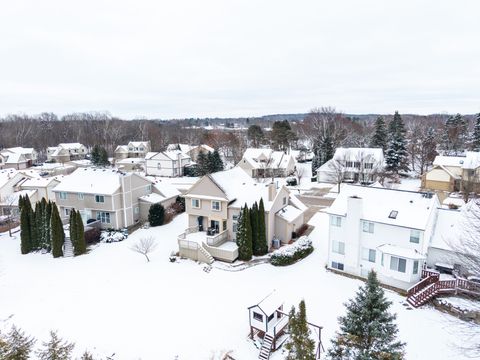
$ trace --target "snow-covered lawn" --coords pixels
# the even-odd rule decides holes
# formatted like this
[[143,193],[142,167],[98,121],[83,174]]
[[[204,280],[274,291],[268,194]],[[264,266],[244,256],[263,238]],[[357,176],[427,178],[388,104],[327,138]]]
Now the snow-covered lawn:
[[[90,254],[75,258],[53,259],[48,255],[32,254],[20,256],[18,238],[12,239],[6,234],[0,234],[0,329],[14,323],[41,340],[46,340],[49,329],[58,329],[62,336],[76,343],[77,354],[87,348],[100,355],[116,354],[115,359],[176,359],[209,359],[214,351],[233,350],[235,359],[256,359],[259,351],[247,340],[249,328],[247,307],[256,303],[275,288],[285,295],[287,308],[305,298],[309,320],[324,326],[323,339],[326,348],[337,327],[336,317],[343,313],[343,303],[354,294],[361,281],[339,276],[325,270],[327,216],[320,212],[310,220],[317,226],[310,236],[316,249],[309,257],[291,266],[275,268],[269,264],[254,266],[243,271],[231,272],[213,267],[210,272],[203,271],[204,266],[185,260],[170,264],[169,257],[171,251],[177,249],[176,238],[188,225],[185,213],[166,226],[139,230],[121,243],[101,244]],[[455,331],[461,321],[429,308],[406,310],[403,297],[389,291],[388,296],[393,303],[393,311],[397,312],[401,339],[407,342],[407,359],[463,359],[457,347],[463,340]],[[148,264],[143,256],[130,250],[131,245],[145,236],[154,236],[158,245]],[[271,359],[282,359],[281,353],[277,352]]]

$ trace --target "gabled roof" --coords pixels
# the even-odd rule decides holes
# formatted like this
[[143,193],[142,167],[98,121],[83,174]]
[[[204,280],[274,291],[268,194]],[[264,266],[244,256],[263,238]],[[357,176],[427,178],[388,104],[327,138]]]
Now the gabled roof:
[[61,147],[65,149],[78,149],[84,147],[84,145],[80,143],[61,143],[57,146],[60,147]]
[[247,161],[253,168],[263,168],[286,169],[291,159],[294,161],[294,157],[290,154],[286,154],[282,151],[274,151],[268,148],[247,148],[244,154],[242,159]]
[[12,153],[28,155],[29,154],[33,154],[35,151],[35,149],[33,148],[13,147],[11,148],[9,148],[2,150],[2,152],[7,151]]
[[31,178],[24,181],[21,185],[22,188],[31,187],[46,187],[53,183],[60,183],[64,176],[62,175],[54,177],[43,177]]
[[167,158],[171,160],[178,160],[179,155],[181,159],[189,159],[190,157],[179,150],[171,150],[173,151],[153,152],[148,152],[145,157],[146,160],[148,160],[158,159],[160,154],[161,157],[162,155]]
[[128,151],[128,145],[118,145],[115,150],[114,152],[128,153],[129,149]]
[[[426,229],[430,217],[435,208],[439,205],[437,196],[433,194],[399,190],[352,185],[342,184],[340,192],[331,206],[326,213],[343,216],[348,216],[347,202],[350,197],[356,197],[362,199],[362,219],[374,222],[422,230]],[[395,218],[388,217],[393,210],[399,212]]]
[[19,153],[11,153],[6,155],[5,163],[8,164],[15,164],[24,163],[28,161],[23,154]]
[[332,159],[336,160],[359,161],[363,160],[371,158],[378,162],[383,162],[384,156],[383,149],[379,148],[337,148]]
[[280,294],[275,290],[274,290],[257,304],[249,307],[249,309],[253,308],[258,306],[267,316],[274,314],[276,310],[280,308],[284,303],[284,302],[281,298]]
[[121,188],[121,177],[135,176],[135,174],[128,174],[115,170],[107,169],[85,168],[79,168],[71,174],[65,177],[62,182],[53,189],[54,192],[62,192],[85,193],[90,194],[111,195]]
[[138,147],[142,146],[147,147],[149,146],[149,141],[130,141],[128,144],[128,146]]
[[20,172],[14,169],[3,169],[5,170],[0,170],[0,189],[2,188],[13,179],[15,179],[19,181],[25,178],[26,176]]
[[450,156],[440,155],[436,156],[433,165],[436,165],[450,167],[459,167],[463,169],[475,169],[480,167],[480,152],[467,151],[464,156]]

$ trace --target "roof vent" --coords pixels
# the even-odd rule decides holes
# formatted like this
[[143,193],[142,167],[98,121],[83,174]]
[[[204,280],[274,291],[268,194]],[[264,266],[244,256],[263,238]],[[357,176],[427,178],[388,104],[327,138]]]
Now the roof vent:
[[396,219],[397,215],[398,215],[398,211],[394,210],[392,210],[389,215],[388,217],[392,219]]

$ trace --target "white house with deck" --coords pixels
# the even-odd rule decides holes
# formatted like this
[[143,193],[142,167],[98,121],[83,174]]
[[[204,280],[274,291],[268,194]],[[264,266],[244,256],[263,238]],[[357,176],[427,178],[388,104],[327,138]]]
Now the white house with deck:
[[428,248],[433,233],[439,205],[438,197],[432,194],[343,184],[338,196],[332,205],[327,211],[329,218],[328,266],[333,269],[366,278],[371,269],[376,270],[379,279],[382,283],[402,289],[406,289],[420,280],[422,268],[426,261]]

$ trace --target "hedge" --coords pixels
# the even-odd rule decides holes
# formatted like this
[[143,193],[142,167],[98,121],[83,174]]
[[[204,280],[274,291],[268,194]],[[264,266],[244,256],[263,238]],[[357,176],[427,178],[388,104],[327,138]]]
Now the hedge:
[[304,258],[313,252],[314,248],[313,248],[311,240],[306,236],[302,236],[294,243],[283,247],[273,252],[273,253],[270,259],[271,264],[275,266],[283,266],[290,265]]

